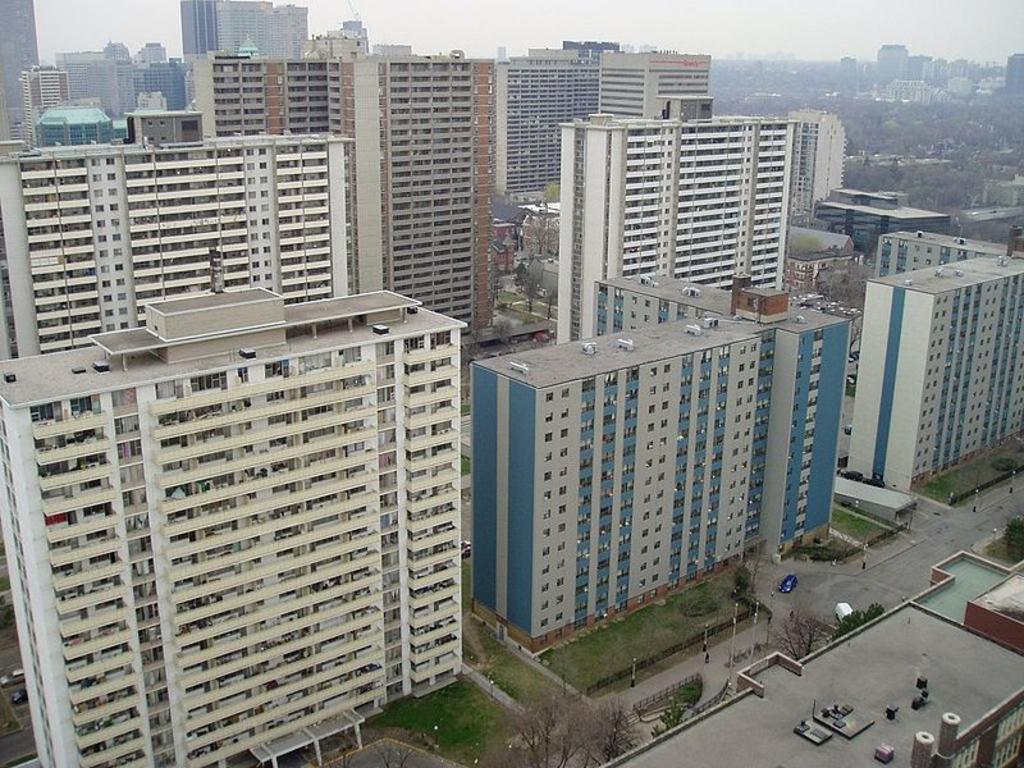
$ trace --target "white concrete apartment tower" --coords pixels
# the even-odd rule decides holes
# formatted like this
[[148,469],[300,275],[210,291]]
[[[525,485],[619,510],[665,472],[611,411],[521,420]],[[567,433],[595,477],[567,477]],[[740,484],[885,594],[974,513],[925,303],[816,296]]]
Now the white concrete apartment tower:
[[558,339],[564,341],[586,337],[594,326],[594,281],[656,273],[718,287],[730,287],[734,274],[748,274],[755,286],[780,287],[788,213],[793,123],[783,118],[724,117],[706,120],[617,118],[597,114],[589,120],[563,125],[562,156]]
[[459,407],[459,338],[463,323],[423,309],[418,302],[387,292],[286,305],[281,295],[251,288],[177,299],[148,306],[146,327],[99,334],[90,347],[4,362],[0,389],[0,452],[4,471],[0,509],[38,757],[45,768],[139,766],[211,767],[254,757],[263,765],[336,732],[357,729],[363,717],[390,700],[452,681],[461,666]]
[[794,220],[805,221],[813,217],[814,204],[827,198],[832,191],[842,187],[846,141],[845,130],[839,117],[832,113],[808,109],[789,112],[789,119],[796,121],[793,166],[793,179],[791,197],[791,213]]
[[189,145],[102,145],[59,148],[0,156],[0,249],[12,287],[0,316],[0,357],[35,355],[88,344],[92,334],[134,327],[142,321],[144,304],[207,288],[212,252],[221,256],[227,288],[262,287],[281,293],[290,303],[348,294],[344,140],[321,136],[281,137],[260,136],[217,139]]
[[699,54],[681,54],[668,52],[628,53],[605,51],[601,55],[599,111],[623,117],[652,118],[661,116],[665,99],[708,95],[711,56]]

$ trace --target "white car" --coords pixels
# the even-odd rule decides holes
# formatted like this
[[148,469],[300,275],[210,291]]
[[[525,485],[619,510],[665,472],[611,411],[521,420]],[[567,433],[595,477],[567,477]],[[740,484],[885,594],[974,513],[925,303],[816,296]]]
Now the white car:
[[837,621],[840,622],[853,613],[852,607],[847,602],[838,602],[835,607],[834,613]]

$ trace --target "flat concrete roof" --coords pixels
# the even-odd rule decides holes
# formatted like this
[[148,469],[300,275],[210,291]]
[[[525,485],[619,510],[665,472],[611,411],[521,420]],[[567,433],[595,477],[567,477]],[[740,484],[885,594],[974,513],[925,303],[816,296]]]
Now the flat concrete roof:
[[887,488],[882,488],[845,478],[837,475],[835,478],[834,495],[877,505],[898,512],[917,503],[913,496]]
[[947,220],[951,217],[947,214],[899,205],[894,208],[857,204],[833,200],[827,200],[817,203],[818,208],[827,207],[864,213],[898,219],[925,219],[930,218]]
[[[924,730],[937,736],[943,712],[954,712],[962,718],[961,733],[982,718],[985,713],[1022,690],[1024,657],[911,604],[905,604],[858,632],[844,638],[804,662],[801,676],[776,665],[752,676],[764,685],[764,698],[747,692],[713,713],[659,739],[630,757],[611,764],[619,768],[678,768],[682,764],[697,766],[748,766],[752,768],[864,768],[873,764],[874,747],[886,743],[896,750],[891,766],[908,767],[915,733]],[[874,724],[850,740],[838,734],[817,747],[792,731],[803,719],[810,719],[813,707],[821,708],[840,702],[854,707],[849,719]],[[929,704],[916,712],[910,705],[917,692],[914,684],[919,673],[928,678]],[[895,721],[886,720],[885,708],[890,705],[900,707]]]
[[225,291],[220,293],[205,293],[166,300],[149,304],[149,308],[164,315],[180,314],[202,310],[225,308],[229,307],[266,301],[281,301],[282,297],[268,290],[261,288],[247,288],[245,289]]
[[[671,277],[658,275],[653,278],[653,284],[641,283],[639,279],[619,277],[597,281],[615,288],[619,288],[657,299],[685,304],[722,318],[731,318],[731,291],[690,282]],[[737,321],[750,323],[754,329],[781,328],[788,330],[801,331],[849,322],[845,318],[791,305],[789,318],[772,322]],[[761,289],[754,287],[755,292],[765,295],[778,295],[774,289]],[[694,297],[683,292],[688,289],[698,289],[701,293]],[[796,317],[802,317],[804,322],[797,321]]]
[[965,260],[939,267],[929,267],[873,279],[868,281],[926,293],[938,294],[991,281],[1001,280],[1014,275],[1024,274],[1024,259],[1009,259],[1001,266],[999,260],[987,256]]
[[[541,388],[605,374],[625,368],[652,363],[689,353],[746,340],[758,339],[758,328],[752,323],[725,321],[718,328],[702,329],[702,335],[693,335],[686,331],[686,323],[676,322],[599,337],[587,341],[552,345],[477,362],[473,364],[537,388]],[[583,354],[582,343],[593,343],[596,349],[596,354]],[[633,350],[621,348],[618,339],[632,339]],[[510,367],[512,362],[528,365],[529,371],[525,373]]]
[[924,231],[901,231],[887,233],[880,236],[880,239],[888,238],[914,241],[958,249],[982,251],[990,251],[995,255],[1004,255],[1006,251],[1006,244],[954,236]]
[[934,588],[915,598],[915,602],[956,622],[962,622],[965,617],[967,603],[974,600],[1005,580],[1008,574],[1006,570],[1001,570],[974,557],[961,555],[937,565],[936,569],[949,574],[952,578],[940,583]]
[[[284,343],[255,349],[256,358],[249,360],[240,359],[237,350],[186,361],[168,363],[153,355],[132,358],[127,371],[123,370],[118,360],[110,360],[101,347],[94,346],[37,356],[0,361],[0,374],[15,374],[16,382],[8,383],[0,379],[0,398],[11,406],[20,407],[66,398],[136,386],[149,382],[166,380],[266,361],[276,360],[288,355],[311,353],[324,349],[404,337],[431,331],[464,328],[464,322],[421,308],[414,314],[406,314],[404,322],[391,324],[389,336],[376,335],[369,326],[355,325],[351,331],[342,325],[319,329],[316,339],[311,335],[293,335]],[[95,361],[109,361],[110,371],[101,373],[91,367]],[[156,338],[144,329],[134,329],[134,333],[144,333],[150,338]],[[86,369],[81,373],[74,373],[72,369]]]
[[1015,574],[1002,583],[982,595],[973,601],[979,605],[998,613],[1002,614],[1019,622],[1024,622],[1024,577],[1020,574]]

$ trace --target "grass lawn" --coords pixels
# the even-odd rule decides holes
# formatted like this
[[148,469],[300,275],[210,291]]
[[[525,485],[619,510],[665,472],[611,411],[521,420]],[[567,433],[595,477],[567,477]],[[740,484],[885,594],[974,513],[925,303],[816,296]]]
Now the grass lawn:
[[471,459],[463,454],[461,457],[461,474],[466,475],[470,474],[471,470]]
[[437,735],[440,751],[443,756],[466,765],[472,765],[475,759],[483,760],[488,752],[503,742],[506,731],[506,711],[469,681],[459,681],[421,698],[408,697],[388,706],[383,713],[369,721],[368,726],[380,728],[399,728],[425,735],[429,740],[433,740],[434,726],[438,726]]
[[572,641],[545,653],[541,660],[580,691],[610,674],[629,667],[633,658],[642,659],[700,633],[706,623],[715,624],[732,615],[733,602],[730,596],[733,583],[733,573],[726,572],[669,596],[660,604],[652,604],[629,615],[592,630]]
[[495,685],[517,701],[527,703],[546,693],[561,690],[559,685],[533,668],[502,646],[488,629],[480,625],[476,620],[466,619],[466,631],[470,631],[470,624],[477,633],[486,654],[486,660],[475,666],[483,674],[494,681]]
[[989,558],[1003,563],[1012,565],[1016,563],[1016,559],[1011,556],[1006,546],[1005,540],[1001,536],[985,547],[984,555]]
[[842,505],[834,504],[832,510],[832,520],[831,527],[862,542],[869,539],[888,530],[881,525],[864,517],[850,511]]
[[472,558],[467,558],[462,561],[461,568],[461,602],[463,613],[467,613],[471,609],[472,591],[472,570],[471,566]]
[[20,728],[20,724],[9,701],[9,697],[14,689],[9,690],[11,691],[6,691],[0,699],[0,734],[4,734],[18,730]]
[[470,402],[464,400],[461,405],[461,415],[464,416],[469,415],[471,406]]
[[[968,492],[981,484],[1001,475],[1005,470],[997,469],[993,464],[1001,459],[1014,459],[1019,465],[1024,465],[1024,454],[1015,441],[1011,441],[933,478],[919,489],[922,494],[947,504],[950,493]],[[967,498],[957,504],[968,504],[971,500]]]

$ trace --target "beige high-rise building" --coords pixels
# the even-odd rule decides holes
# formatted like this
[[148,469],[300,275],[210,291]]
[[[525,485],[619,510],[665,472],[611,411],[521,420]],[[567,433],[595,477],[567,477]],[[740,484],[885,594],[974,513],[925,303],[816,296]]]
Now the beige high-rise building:
[[60,105],[68,101],[70,97],[68,73],[55,67],[43,66],[36,66],[22,72],[20,79],[22,99],[22,112],[23,118],[21,139],[31,146],[35,146],[35,123],[48,108]]
[[66,147],[0,157],[0,249],[11,286],[0,314],[0,357],[36,355],[88,344],[90,335],[135,327],[144,319],[143,305],[207,287],[212,252],[221,254],[227,287],[264,287],[280,293],[291,303],[348,294],[344,140],[324,136],[280,137],[261,136],[212,140],[189,146],[109,145]]
[[355,139],[348,168],[351,211],[350,283],[354,293],[388,288],[420,300],[430,308],[483,328],[491,324],[492,282],[490,269],[491,205],[495,159],[494,62],[474,60],[455,52],[437,56],[354,56],[342,59],[286,61],[217,56],[195,70],[197,108],[203,112],[204,130],[211,135],[299,132],[327,125],[332,133]]
[[459,335],[464,325],[388,292],[286,305],[283,298],[261,288],[199,295],[146,306],[146,327],[99,334],[89,347],[3,363],[0,390],[0,443],[4,473],[0,512],[38,759],[44,768],[186,767],[265,763],[311,745],[335,733],[356,731],[363,718],[391,700],[451,682],[461,667]]
[[747,274],[756,287],[781,287],[788,210],[793,134],[793,122],[781,118],[723,117],[706,120],[615,119],[608,115],[594,115],[589,121],[563,125],[562,156],[558,337],[561,342],[586,337],[594,326],[594,286],[596,280],[659,274],[717,287],[729,287],[735,274]]
[[845,130],[838,116],[831,113],[809,109],[789,112],[789,119],[796,121],[791,200],[791,213],[794,220],[801,221],[812,219],[816,202],[826,199],[831,192],[842,187],[846,141]]
[[661,117],[666,99],[708,95],[711,56],[705,55],[666,53],[626,53],[605,51],[601,54],[599,111],[621,117],[652,118]]

